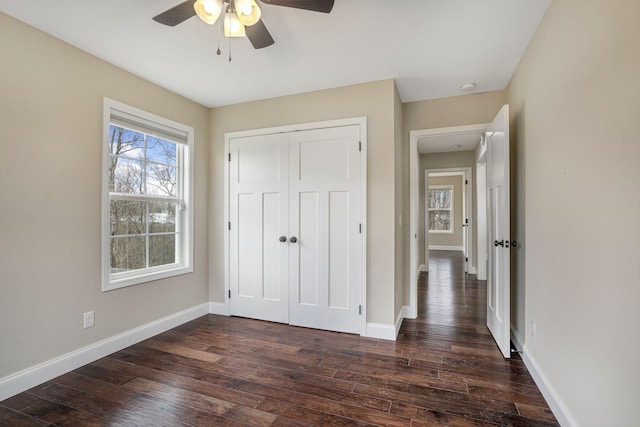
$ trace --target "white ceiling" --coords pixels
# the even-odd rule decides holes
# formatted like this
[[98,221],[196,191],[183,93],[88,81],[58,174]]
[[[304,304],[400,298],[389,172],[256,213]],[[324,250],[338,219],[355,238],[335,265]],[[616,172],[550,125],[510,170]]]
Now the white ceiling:
[[419,153],[439,153],[457,151],[465,151],[474,150],[480,141],[482,133],[467,133],[465,134],[456,134],[432,136],[418,138],[417,143],[417,148]]
[[395,79],[403,102],[462,95],[459,86],[470,81],[477,84],[477,93],[505,88],[551,0],[337,0],[331,14],[316,13],[260,3],[263,21],[276,41],[275,45],[255,51],[247,39],[231,39],[233,62],[227,62],[228,38],[221,41],[222,56],[217,56],[217,26],[208,26],[195,17],[173,28],[156,23],[152,17],[181,2],[181,0],[113,0],[103,1],[71,0],[48,1],[38,0],[0,0],[1,11],[135,74],[208,107],[212,107],[391,78]]

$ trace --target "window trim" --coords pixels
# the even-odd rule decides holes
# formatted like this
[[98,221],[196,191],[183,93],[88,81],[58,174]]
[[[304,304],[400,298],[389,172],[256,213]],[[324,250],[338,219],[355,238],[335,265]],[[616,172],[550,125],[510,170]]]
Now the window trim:
[[[426,226],[428,233],[433,234],[454,234],[455,230],[454,226],[455,212],[454,185],[446,184],[448,185],[429,185],[427,189],[426,206]],[[451,208],[429,208],[429,199],[428,195],[430,190],[440,190],[443,189],[447,189],[451,191]],[[429,229],[429,211],[450,211],[449,222],[450,226],[450,230],[433,230]]]
[[[103,292],[193,272],[194,242],[194,134],[194,128],[139,109],[105,97],[103,101],[103,126],[101,171],[102,175],[101,222],[101,263],[102,267],[101,282]],[[109,126],[113,122],[114,113],[118,116],[126,115],[127,119],[136,120],[141,128],[151,124],[162,133],[160,137],[183,145],[184,149],[180,150],[182,159],[177,160],[183,166],[178,168],[178,178],[182,183],[182,193],[177,196],[182,200],[176,216],[180,215],[180,229],[176,231],[180,241],[176,251],[177,263],[130,271],[125,274],[119,273],[114,279],[110,271],[110,235],[111,231],[110,214],[109,167],[110,152],[109,147]],[[167,137],[167,133],[173,131],[187,141],[183,144]],[[154,132],[144,131],[153,136]]]

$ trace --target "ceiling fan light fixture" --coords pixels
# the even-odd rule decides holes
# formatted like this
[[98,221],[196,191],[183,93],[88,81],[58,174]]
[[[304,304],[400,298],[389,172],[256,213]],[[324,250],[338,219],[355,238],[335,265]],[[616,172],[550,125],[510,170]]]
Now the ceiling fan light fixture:
[[194,9],[198,17],[204,22],[212,26],[217,20],[221,13],[222,9],[222,0],[197,0],[194,4]]
[[244,26],[251,26],[255,24],[260,20],[261,16],[261,11],[255,0],[235,0],[235,9],[238,17],[241,22]]
[[225,16],[224,21],[224,33],[226,37],[245,37],[245,28],[239,18],[237,14],[230,11],[228,11]]

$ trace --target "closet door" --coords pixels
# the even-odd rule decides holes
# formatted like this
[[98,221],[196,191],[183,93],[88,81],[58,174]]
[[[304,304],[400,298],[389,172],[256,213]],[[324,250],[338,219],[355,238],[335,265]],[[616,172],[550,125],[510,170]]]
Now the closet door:
[[290,323],[294,325],[346,332],[357,333],[361,332],[361,319],[358,309],[361,303],[362,271],[362,234],[360,234],[361,210],[361,158],[359,150],[360,126],[355,125],[291,133],[290,145],[290,267]]
[[285,133],[252,137],[234,138],[230,140],[229,197],[230,238],[229,245],[230,313],[234,315],[278,322],[289,323],[289,257],[288,229],[289,225],[289,137]]

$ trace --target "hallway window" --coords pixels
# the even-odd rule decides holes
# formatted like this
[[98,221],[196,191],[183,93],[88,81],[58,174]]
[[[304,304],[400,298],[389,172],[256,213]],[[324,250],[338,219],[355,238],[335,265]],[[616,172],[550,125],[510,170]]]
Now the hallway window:
[[435,185],[429,186],[428,191],[427,205],[428,211],[428,231],[431,233],[453,233],[453,220],[454,216],[453,195],[453,185]]

